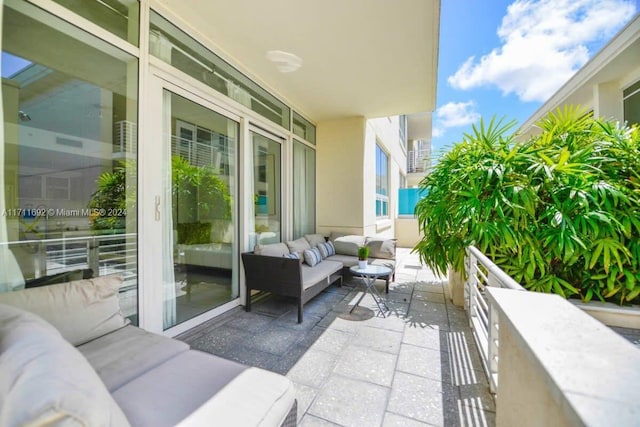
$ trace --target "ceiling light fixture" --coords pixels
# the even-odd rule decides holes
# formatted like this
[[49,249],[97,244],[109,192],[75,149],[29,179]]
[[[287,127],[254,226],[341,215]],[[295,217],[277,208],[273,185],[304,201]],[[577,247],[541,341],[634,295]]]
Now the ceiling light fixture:
[[288,73],[293,72],[299,69],[302,65],[302,59],[296,55],[292,53],[287,52],[278,50],[271,50],[266,53],[267,60],[268,59],[276,64],[278,70],[283,73]]

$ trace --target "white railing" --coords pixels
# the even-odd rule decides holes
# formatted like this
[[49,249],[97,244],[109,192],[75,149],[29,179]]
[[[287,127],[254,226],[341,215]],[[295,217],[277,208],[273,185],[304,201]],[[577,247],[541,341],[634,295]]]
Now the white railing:
[[194,141],[176,136],[171,136],[171,151],[173,155],[179,156],[185,159],[194,166],[220,168],[221,154],[218,149],[213,147],[211,143],[206,143]]
[[114,134],[113,153],[130,154],[135,154],[137,150],[137,127],[136,123],[124,120],[115,122],[114,127]]
[[137,281],[137,233],[132,233],[95,236],[71,237],[37,240],[30,240],[9,242],[9,248],[20,248],[21,253],[32,254],[35,278],[80,269],[92,269],[94,277],[115,273],[122,273],[124,281],[121,292],[135,286]]
[[527,291],[522,286],[497,266],[477,248],[471,246],[467,248],[466,265],[467,279],[464,289],[465,309],[468,313],[470,325],[479,350],[482,357],[482,361],[489,380],[491,391],[496,394],[498,380],[498,357],[499,341],[498,312],[489,302],[485,294],[486,287],[493,287],[506,288],[514,290]]
[[430,150],[426,149],[420,150],[410,150],[407,154],[407,163],[408,161],[407,170],[408,173],[422,172],[426,172],[428,168],[427,164],[430,159]]

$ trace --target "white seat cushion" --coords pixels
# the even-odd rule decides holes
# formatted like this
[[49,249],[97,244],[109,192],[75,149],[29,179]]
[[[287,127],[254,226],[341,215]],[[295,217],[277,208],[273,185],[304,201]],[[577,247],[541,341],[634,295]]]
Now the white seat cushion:
[[249,368],[236,377],[214,396],[180,423],[177,427],[198,427],[208,425],[214,420],[216,425],[225,426],[280,426],[289,412],[295,400],[295,389],[290,380],[283,376],[258,368]]
[[80,280],[4,293],[0,293],[0,303],[10,305],[36,314],[41,317],[55,327],[65,339],[75,346],[82,344],[123,327],[130,323],[123,316],[120,310],[118,292],[123,280],[119,275],[110,275],[91,279]]
[[305,290],[324,279],[328,279],[330,275],[339,271],[342,269],[342,263],[331,261],[327,258],[326,260],[312,267],[306,265],[302,265],[302,285]]
[[0,304],[0,425],[8,427],[27,426],[111,426],[115,427],[130,426],[128,421],[98,376],[81,353],[62,337],[56,329],[34,314],[9,306]]
[[137,377],[178,354],[189,350],[189,346],[183,342],[160,335],[151,333],[134,326],[127,326],[119,330],[91,341],[78,347],[79,351],[84,355],[110,391],[117,389],[127,382]]

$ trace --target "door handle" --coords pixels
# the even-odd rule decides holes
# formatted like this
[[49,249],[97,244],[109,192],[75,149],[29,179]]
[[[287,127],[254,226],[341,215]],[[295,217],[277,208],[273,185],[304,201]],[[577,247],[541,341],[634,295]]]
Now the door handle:
[[161,200],[159,195],[156,195],[155,198],[155,219],[156,221],[160,221],[160,206]]

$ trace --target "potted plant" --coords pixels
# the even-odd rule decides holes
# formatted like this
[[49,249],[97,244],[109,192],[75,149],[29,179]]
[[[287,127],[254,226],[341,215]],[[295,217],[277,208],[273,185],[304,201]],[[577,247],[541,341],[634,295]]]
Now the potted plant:
[[640,132],[638,128],[594,118],[578,108],[567,107],[550,114],[538,123],[541,133],[528,139],[520,138],[510,132],[514,124],[493,120],[487,125],[482,121],[445,155],[421,183],[422,190],[429,190],[416,206],[415,212],[424,236],[415,248],[423,262],[441,274],[450,269],[464,274],[465,248],[473,244],[509,275],[529,290],[555,293],[588,301],[594,298],[620,303],[635,303],[640,295],[640,159]]
[[358,248],[358,263],[359,269],[364,269],[367,267],[368,263],[368,258],[370,250],[371,249],[367,246],[362,246]]

